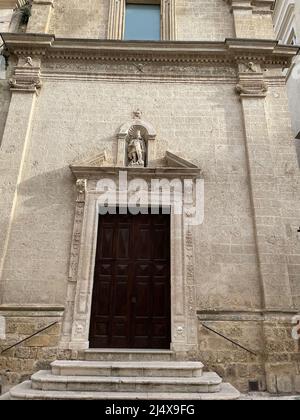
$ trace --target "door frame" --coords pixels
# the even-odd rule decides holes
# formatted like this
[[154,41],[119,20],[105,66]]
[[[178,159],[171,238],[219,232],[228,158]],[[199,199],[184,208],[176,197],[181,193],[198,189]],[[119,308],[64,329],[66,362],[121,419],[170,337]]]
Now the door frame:
[[[89,336],[97,243],[98,223],[101,206],[101,193],[97,189],[97,183],[102,177],[92,172],[92,176],[77,179],[77,190],[78,194],[75,215],[73,238],[71,250],[70,277],[68,285],[66,309],[62,329],[60,348],[80,351],[89,349]],[[194,267],[194,247],[193,243],[194,227],[190,225],[191,208],[194,204],[193,194],[187,198],[184,193],[184,211],[180,214],[174,214],[174,209],[171,204],[170,227],[171,239],[170,248],[171,274],[170,278],[171,298],[171,337],[170,350],[176,353],[196,352],[198,343],[198,331],[196,300],[196,289]],[[123,201],[124,191],[113,192],[110,203],[114,203],[118,207],[127,207],[127,201]],[[145,207],[150,206],[149,191],[142,191],[143,197],[143,203]],[[165,169],[161,174],[156,170],[155,177],[167,178]],[[117,182],[118,177],[111,174],[110,167],[110,176],[113,181]],[[186,179],[188,171],[183,171]],[[118,176],[120,168],[116,168]],[[152,193],[151,200],[155,199]],[[194,176],[189,179],[196,180]]]

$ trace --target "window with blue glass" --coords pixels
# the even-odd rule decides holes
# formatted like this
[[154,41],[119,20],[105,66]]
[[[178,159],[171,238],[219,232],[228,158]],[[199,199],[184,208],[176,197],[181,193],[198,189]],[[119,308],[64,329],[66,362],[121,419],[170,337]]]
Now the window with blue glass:
[[161,38],[161,31],[160,4],[126,4],[125,29],[124,40],[140,40],[159,41]]

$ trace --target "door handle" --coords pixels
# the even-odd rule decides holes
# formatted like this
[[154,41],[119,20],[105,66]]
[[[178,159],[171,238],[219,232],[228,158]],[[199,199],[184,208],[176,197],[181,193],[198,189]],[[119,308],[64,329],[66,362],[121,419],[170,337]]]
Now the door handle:
[[131,302],[132,304],[136,304],[137,303],[137,299],[135,296],[131,298]]

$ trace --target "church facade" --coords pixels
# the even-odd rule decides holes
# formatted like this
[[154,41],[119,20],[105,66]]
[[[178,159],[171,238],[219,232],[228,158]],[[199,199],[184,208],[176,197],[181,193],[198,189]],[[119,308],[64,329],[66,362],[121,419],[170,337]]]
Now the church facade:
[[[80,359],[82,352],[93,349],[138,349],[171,351],[173,360],[199,361],[241,390],[267,390],[271,392],[300,392],[299,342],[293,333],[300,308],[300,186],[299,171],[291,126],[283,68],[288,68],[299,49],[295,46],[283,46],[276,41],[272,20],[273,0],[158,0],[142,2],[160,13],[159,40],[125,40],[127,5],[141,5],[140,1],[110,0],[32,0],[29,21],[22,29],[2,32],[6,63],[6,80],[1,80],[0,145],[0,314],[3,325],[0,343],[0,369],[3,391],[55,360]],[[166,185],[178,200],[164,202],[161,191]],[[134,215],[134,209],[143,210],[141,215]]]

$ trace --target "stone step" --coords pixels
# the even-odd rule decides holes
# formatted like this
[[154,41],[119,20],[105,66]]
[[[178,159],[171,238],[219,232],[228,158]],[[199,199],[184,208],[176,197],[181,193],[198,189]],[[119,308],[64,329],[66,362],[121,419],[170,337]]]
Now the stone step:
[[140,377],[194,377],[201,377],[203,372],[203,364],[199,362],[171,362],[167,361],[151,362],[145,361],[133,362],[87,361],[56,361],[51,364],[53,375],[70,376],[91,376]]
[[233,387],[229,384],[222,384],[218,393],[178,393],[174,392],[168,393],[149,393],[117,392],[89,392],[67,391],[45,391],[32,389],[30,380],[23,383],[13,388],[10,392],[10,399],[13,400],[117,400],[148,400],[183,401],[188,400],[192,401],[203,400],[215,400],[226,401],[239,399],[240,393]]
[[84,352],[84,359],[87,361],[144,361],[172,361],[174,354],[171,350],[142,350],[120,349],[89,349]]
[[205,373],[200,377],[181,378],[163,377],[124,377],[70,376],[60,376],[54,375],[49,371],[41,371],[31,376],[32,388],[36,390],[53,391],[111,392],[134,392],[138,393],[159,392],[164,393],[168,392],[187,393],[215,393],[220,391],[220,386],[223,380],[214,372]]

